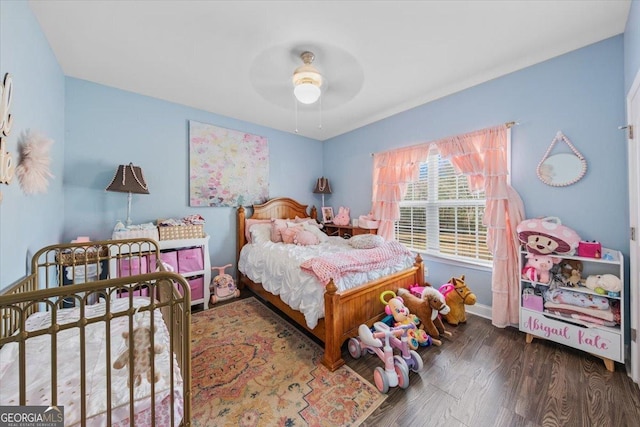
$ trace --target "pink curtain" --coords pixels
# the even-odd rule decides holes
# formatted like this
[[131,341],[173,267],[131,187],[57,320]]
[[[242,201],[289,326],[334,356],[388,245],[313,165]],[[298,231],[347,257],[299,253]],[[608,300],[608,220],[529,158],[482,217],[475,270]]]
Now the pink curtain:
[[424,144],[419,146],[409,147],[392,151],[374,154],[373,179],[373,189],[372,212],[373,216],[380,221],[377,234],[389,240],[394,239],[394,222],[400,218],[399,203],[405,195],[408,183],[416,180],[419,172],[419,164],[427,158],[430,144]]
[[519,194],[507,183],[507,127],[503,125],[441,140],[436,143],[441,156],[449,159],[458,173],[467,175],[471,191],[485,190],[486,202],[483,223],[487,228],[487,246],[493,257],[492,282],[492,323],[498,327],[505,327],[519,322],[518,303],[520,295],[519,288],[518,241],[516,231],[516,225],[524,219],[524,206]]
[[519,194],[507,183],[507,127],[502,125],[496,127],[447,138],[437,141],[391,152],[379,153],[374,156],[373,199],[373,215],[381,221],[378,233],[386,239],[393,238],[393,224],[399,217],[399,203],[406,192],[407,184],[417,178],[420,162],[426,160],[431,143],[435,144],[443,157],[449,159],[458,173],[467,175],[471,191],[485,190],[486,202],[483,224],[487,227],[487,246],[493,257],[492,292],[492,323],[498,327],[505,327],[519,322],[518,304],[519,294],[518,238],[515,231],[517,224],[524,219],[524,206]]

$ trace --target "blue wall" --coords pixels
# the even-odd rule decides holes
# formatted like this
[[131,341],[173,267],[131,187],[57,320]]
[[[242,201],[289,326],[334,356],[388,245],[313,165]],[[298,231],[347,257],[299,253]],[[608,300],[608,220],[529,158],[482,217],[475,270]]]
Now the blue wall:
[[[616,128],[625,121],[623,61],[623,37],[617,36],[407,111],[327,141],[324,152],[325,175],[333,181],[331,206],[349,206],[354,216],[368,212],[371,206],[372,153],[434,140],[515,120],[521,124],[512,128],[512,184],[524,200],[527,217],[556,216],[586,239],[597,239],[607,247],[616,248],[628,255],[628,214],[626,144],[623,133]],[[569,187],[557,188],[545,185],[536,177],[536,167],[558,130],[562,131],[584,155],[588,163],[587,175],[579,182]],[[480,304],[491,305],[490,272],[456,267],[427,260],[430,282],[439,285],[453,276],[466,275],[467,281],[476,293]]]
[[632,1],[624,35],[624,40],[625,56],[624,61],[625,83],[625,94],[629,91],[638,72],[640,72],[640,0]]
[[270,160],[270,197],[285,196],[293,197],[303,203],[318,206],[320,201],[311,191],[316,178],[322,175],[322,142],[232,119],[152,98],[72,78],[66,78],[66,142],[64,184],[65,218],[64,239],[69,240],[79,235],[88,235],[94,240],[110,238],[116,220],[126,220],[127,194],[105,191],[118,165],[132,162],[142,168],[150,191],[150,195],[133,195],[131,216],[134,224],[154,221],[159,218],[178,218],[197,213],[206,219],[205,231],[210,235],[211,265],[236,264],[236,209],[221,207],[189,208],[189,170],[188,121],[193,120],[268,137]]
[[47,194],[25,196],[15,176],[10,186],[0,184],[3,199],[0,203],[0,289],[18,280],[27,274],[27,261],[28,253],[60,240],[64,221],[63,184],[63,158],[65,145],[64,112],[64,76],[34,16],[28,7],[27,2],[9,1],[0,1],[0,80],[7,72],[13,76],[13,98],[10,109],[13,119],[13,126],[10,134],[5,141],[7,151],[11,153],[15,166],[19,160],[17,144],[20,134],[28,129],[40,132],[55,141],[51,149],[51,171],[55,177],[50,183]]

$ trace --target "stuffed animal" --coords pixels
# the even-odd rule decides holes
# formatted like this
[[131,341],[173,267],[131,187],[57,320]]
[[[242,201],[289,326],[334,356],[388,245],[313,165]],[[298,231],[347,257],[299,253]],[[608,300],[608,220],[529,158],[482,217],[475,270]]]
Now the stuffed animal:
[[550,271],[553,266],[561,262],[561,258],[544,255],[538,255],[530,253],[526,254],[527,261],[522,271],[522,278],[532,281],[546,284],[550,283],[551,279]]
[[[133,330],[133,342],[134,346],[133,355],[133,364],[129,357],[129,348],[125,349],[115,361],[112,366],[116,369],[121,369],[127,366],[133,370],[134,386],[140,386],[143,374],[151,384],[151,380],[150,353],[158,354],[165,350],[162,345],[156,343],[152,350],[150,339],[152,333],[149,327],[145,326],[143,327],[138,327]],[[126,331],[122,333],[122,335],[128,348],[129,341],[129,332]],[[160,380],[160,372],[156,371],[155,374],[154,383]],[[153,330],[155,333],[155,326]]]
[[[393,291],[385,291],[380,296],[381,302],[386,305],[385,309],[385,313],[392,316],[394,320],[393,326],[406,325],[411,324],[418,325],[420,321],[417,316],[413,315],[405,305],[403,298],[397,297]],[[385,300],[386,295],[393,295],[389,300]]]
[[621,291],[622,287],[621,280],[616,276],[612,274],[604,274],[602,275],[591,275],[586,278],[585,285],[588,288],[595,291],[596,293],[604,295],[608,293],[617,294]]
[[421,287],[415,287],[410,290],[402,288],[398,289],[398,295],[403,298],[405,306],[420,319],[421,323],[419,326],[424,329],[429,336],[431,336],[433,344],[440,346],[442,343],[439,339],[441,335],[449,336],[453,335],[445,329],[439,314],[445,315],[449,313],[450,309],[445,300],[444,296],[437,290],[430,286],[425,286],[420,291],[420,298],[412,294],[415,289]]
[[333,220],[333,224],[338,225],[349,225],[350,221],[350,208],[341,206],[337,215],[335,215]]
[[445,284],[439,288],[440,293],[444,296],[447,304],[450,308],[450,312],[443,316],[443,317],[447,323],[456,326],[460,323],[466,323],[466,318],[465,305],[474,305],[476,302],[476,296],[467,286],[464,280],[465,276],[463,275],[458,278],[453,277]]
[[568,259],[563,259],[559,264],[560,269],[560,273],[562,277],[563,283],[567,286],[576,287],[582,280],[583,264],[580,260]]
[[[410,347],[415,350],[418,345],[428,345],[431,339],[423,330],[417,330],[421,320],[404,305],[404,299],[398,296],[392,291],[384,291],[380,296],[381,302],[386,305],[385,310],[385,314],[393,316],[393,324],[390,326],[413,325],[416,329],[407,331],[407,334],[410,338]],[[393,295],[388,301],[384,299],[388,295]],[[413,340],[417,343],[415,346],[412,342]]]

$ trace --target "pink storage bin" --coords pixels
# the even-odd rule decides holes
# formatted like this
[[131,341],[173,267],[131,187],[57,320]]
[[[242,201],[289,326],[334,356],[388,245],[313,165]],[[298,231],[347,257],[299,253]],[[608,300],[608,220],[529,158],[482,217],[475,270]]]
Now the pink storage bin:
[[543,312],[543,300],[542,296],[530,294],[522,294],[522,307],[539,312]]
[[[168,252],[160,252],[160,260],[164,263],[170,265],[174,272],[178,272],[178,260],[176,251],[172,251]],[[149,270],[153,272],[158,269],[155,255],[149,255]]]
[[144,274],[148,272],[148,262],[147,257],[126,257],[128,258],[123,258],[118,261],[118,277],[124,277],[137,275]]
[[189,283],[191,291],[191,299],[192,301],[204,298],[204,277],[199,277],[189,280]]
[[198,247],[199,248],[182,249],[178,251],[178,273],[187,273],[195,271],[199,271],[204,269],[204,264],[202,248]]

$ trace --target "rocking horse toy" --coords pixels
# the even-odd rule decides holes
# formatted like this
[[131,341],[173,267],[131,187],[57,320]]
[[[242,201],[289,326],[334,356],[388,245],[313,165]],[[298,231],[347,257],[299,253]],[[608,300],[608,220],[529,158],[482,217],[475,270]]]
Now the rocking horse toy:
[[450,312],[450,308],[446,303],[445,297],[435,288],[429,285],[423,287],[415,285],[408,289],[400,288],[397,294],[403,298],[405,306],[413,313],[417,315],[421,323],[419,327],[423,328],[431,338],[434,345],[439,346],[442,344],[440,337],[443,336],[452,337],[451,332],[445,330],[443,323],[440,317],[446,315]]
[[443,315],[445,320],[448,323],[455,326],[461,323],[466,323],[466,318],[465,305],[474,305],[476,302],[476,296],[467,286],[464,281],[465,277],[463,274],[460,278],[451,277],[450,281],[439,288],[440,293],[444,296],[447,304],[450,308],[449,314]]
[[218,275],[213,278],[211,282],[211,286],[212,290],[210,300],[210,304],[212,305],[220,301],[240,296],[240,290],[236,286],[234,280],[231,275],[224,273],[225,269],[232,266],[232,264],[228,264],[221,267],[211,267],[212,270],[218,270]]

